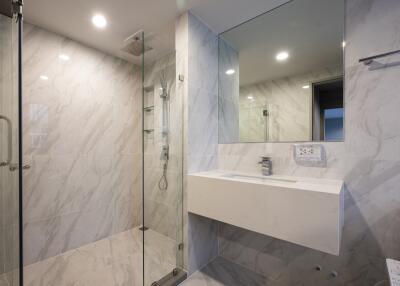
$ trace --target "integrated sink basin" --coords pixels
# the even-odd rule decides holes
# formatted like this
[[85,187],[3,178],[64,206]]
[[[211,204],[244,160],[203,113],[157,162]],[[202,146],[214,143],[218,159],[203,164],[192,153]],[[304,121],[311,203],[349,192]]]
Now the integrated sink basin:
[[234,179],[243,180],[247,180],[259,182],[267,182],[265,183],[272,182],[279,182],[294,183],[298,182],[294,179],[287,179],[274,176],[264,176],[246,175],[242,174],[228,173],[221,176],[224,177]]
[[188,211],[192,213],[230,224],[256,232],[304,246],[331,254],[338,255],[339,253],[343,221],[344,198],[343,181],[339,180],[309,178],[285,176],[265,176],[228,171],[215,170],[206,172],[188,174]]

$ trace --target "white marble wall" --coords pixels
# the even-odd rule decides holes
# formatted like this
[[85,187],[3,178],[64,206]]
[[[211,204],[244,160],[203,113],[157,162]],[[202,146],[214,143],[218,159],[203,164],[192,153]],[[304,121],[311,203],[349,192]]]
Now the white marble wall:
[[[239,117],[240,113],[239,80],[240,69],[239,66],[239,54],[230,44],[221,37],[219,37],[218,44],[219,55],[218,56],[219,65],[218,98],[218,109],[219,143],[226,143],[239,142]],[[234,74],[225,74],[229,70],[233,70]]]
[[[32,167],[24,175],[24,248],[25,264],[29,264],[103,238],[139,225],[141,221],[141,77],[140,69],[131,64],[29,24],[24,24],[24,103],[24,147],[25,159]],[[70,56],[70,61],[63,61],[58,58],[61,53]],[[48,76],[48,80],[39,79],[42,74]]]
[[[177,79],[180,75],[184,78],[183,82],[177,80],[177,96],[183,98],[184,108],[184,132],[184,174],[205,170],[217,168],[218,134],[218,100],[217,96],[218,72],[218,44],[217,35],[213,32],[192,14],[189,12],[184,14],[177,20],[176,25]],[[185,202],[184,205],[184,232],[185,254],[185,268],[191,273],[201,268],[217,255],[217,223],[207,219],[187,213]],[[186,176],[184,176],[184,203],[186,198],[187,183]]]
[[[240,141],[236,140],[225,141],[226,143],[245,142],[280,142],[303,141],[310,141],[312,137],[312,113],[311,109],[312,105],[312,83],[339,77],[343,74],[342,65],[335,67],[327,68],[305,74],[263,82],[240,87],[240,105],[239,109],[240,135]],[[263,116],[263,109],[269,110],[269,117]],[[306,85],[310,85],[309,89],[302,89]]]
[[[386,278],[384,262],[385,257],[400,259],[400,126],[397,121],[400,104],[399,84],[400,72],[399,65],[370,71],[364,64],[357,63],[359,58],[398,49],[400,48],[400,2],[396,0],[347,0],[345,94],[345,143],[323,143],[327,151],[327,168],[313,168],[297,166],[293,160],[291,144],[283,143],[255,144],[228,144],[219,146],[219,167],[224,169],[259,172],[256,162],[260,155],[267,154],[272,156],[275,174],[280,174],[344,179],[347,187],[345,202],[345,222],[340,256],[332,256],[230,226],[221,225],[219,244],[221,255],[227,259],[233,261],[268,277],[270,285],[372,285]],[[400,62],[400,56],[393,56],[381,61],[387,63]],[[331,279],[328,274],[333,270],[337,271],[338,277]],[[320,265],[323,271],[314,270],[315,265]]]

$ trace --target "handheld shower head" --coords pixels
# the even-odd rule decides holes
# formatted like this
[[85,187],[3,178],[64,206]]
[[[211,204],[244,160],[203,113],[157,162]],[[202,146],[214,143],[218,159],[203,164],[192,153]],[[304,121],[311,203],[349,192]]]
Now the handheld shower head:
[[167,80],[166,71],[164,70],[163,69],[160,73],[160,83],[162,91],[162,93],[160,95],[161,98],[166,99],[167,99],[169,95],[168,88],[168,84]]

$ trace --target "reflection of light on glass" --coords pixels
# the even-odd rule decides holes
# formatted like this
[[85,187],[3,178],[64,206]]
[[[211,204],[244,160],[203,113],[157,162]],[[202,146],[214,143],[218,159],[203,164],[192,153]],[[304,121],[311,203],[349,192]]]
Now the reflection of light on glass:
[[46,80],[45,81],[49,79],[49,77],[45,75],[40,75],[40,79],[42,80]]
[[235,70],[233,69],[228,69],[226,72],[227,75],[231,75],[235,73]]
[[39,134],[34,133],[30,133],[31,142],[30,147],[34,149],[36,149],[40,148],[44,146],[45,142],[47,139],[47,133],[37,133]]
[[311,87],[309,85],[305,85],[301,87],[304,89],[309,89]]
[[342,43],[342,44],[343,49],[346,45],[346,42],[344,40]]
[[60,60],[65,61],[69,61],[70,59],[70,57],[68,55],[64,54],[60,54],[59,57]]
[[39,104],[29,104],[29,114],[30,126],[29,130],[30,142],[30,147],[35,149],[44,147],[48,136],[48,131],[49,113],[47,105]]
[[284,60],[288,59],[289,55],[288,52],[284,51],[281,51],[283,52],[279,52],[276,56],[276,59],[279,61],[284,61]]
[[46,105],[40,104],[30,104],[29,113],[29,118],[31,122],[36,122],[40,121],[40,123],[48,123],[48,108]]

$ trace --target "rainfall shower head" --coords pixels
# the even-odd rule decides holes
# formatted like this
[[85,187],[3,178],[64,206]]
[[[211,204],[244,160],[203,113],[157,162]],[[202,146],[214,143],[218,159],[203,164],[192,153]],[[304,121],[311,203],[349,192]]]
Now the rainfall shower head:
[[[154,48],[146,44],[147,41],[151,40],[152,36],[153,35],[145,36],[144,35],[143,30],[139,30],[139,31],[130,36],[126,39],[124,41],[124,46],[120,49],[123,51],[129,54],[137,57],[142,55],[142,54],[151,50]],[[145,41],[143,46],[143,36]]]

